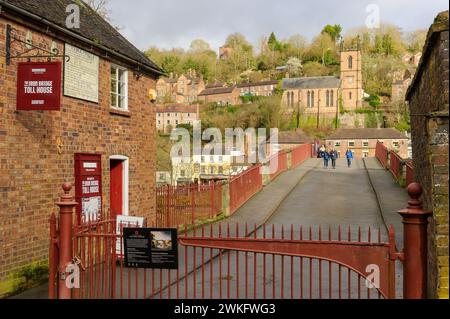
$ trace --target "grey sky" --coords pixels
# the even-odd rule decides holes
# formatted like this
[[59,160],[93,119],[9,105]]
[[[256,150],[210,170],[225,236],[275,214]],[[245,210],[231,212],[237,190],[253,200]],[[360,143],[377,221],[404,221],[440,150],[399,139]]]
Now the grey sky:
[[373,3],[379,5],[381,21],[396,24],[405,31],[410,31],[422,28],[428,28],[439,11],[448,10],[447,0],[307,0],[153,0],[110,0],[109,7],[113,24],[123,27],[121,33],[140,49],[146,49],[153,45],[164,48],[180,47],[187,48],[193,39],[201,38],[209,42],[216,51],[223,43],[228,35],[235,32],[240,32],[252,43],[256,44],[262,35],[268,36],[273,30],[279,38],[285,38],[298,33],[303,35],[310,39],[319,33],[325,24],[341,24],[345,31],[353,27],[364,25],[367,15],[366,6]]

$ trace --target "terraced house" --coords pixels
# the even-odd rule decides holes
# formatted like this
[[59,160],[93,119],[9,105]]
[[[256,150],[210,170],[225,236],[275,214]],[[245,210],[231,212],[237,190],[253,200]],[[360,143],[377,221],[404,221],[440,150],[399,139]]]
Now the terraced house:
[[[20,270],[37,264],[45,266],[48,253],[49,216],[58,209],[55,204],[62,192],[61,185],[65,182],[72,183],[71,193],[77,199],[76,222],[81,223],[87,218],[96,219],[112,218],[117,215],[139,215],[151,220],[155,211],[155,106],[152,102],[157,79],[163,71],[91,9],[79,1],[0,0],[0,253],[0,296],[10,293],[16,286],[15,275]],[[67,25],[67,15],[79,11],[79,26],[76,13],[70,20],[74,25]]]

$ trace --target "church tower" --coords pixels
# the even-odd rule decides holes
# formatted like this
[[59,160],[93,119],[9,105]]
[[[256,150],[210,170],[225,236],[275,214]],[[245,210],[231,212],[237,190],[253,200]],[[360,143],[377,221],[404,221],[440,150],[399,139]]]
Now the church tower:
[[341,59],[340,63],[341,73],[341,91],[343,103],[343,107],[348,110],[354,110],[362,107],[363,96],[362,77],[362,55],[360,49],[351,49],[347,50],[341,49]]

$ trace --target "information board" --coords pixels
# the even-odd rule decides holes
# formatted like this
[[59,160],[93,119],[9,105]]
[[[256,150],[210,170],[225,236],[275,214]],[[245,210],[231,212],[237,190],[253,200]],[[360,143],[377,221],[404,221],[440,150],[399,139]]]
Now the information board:
[[116,253],[119,257],[123,257],[124,247],[123,242],[120,237],[124,228],[140,228],[144,227],[145,220],[144,217],[129,216],[121,215],[117,215],[116,224],[116,234],[120,236],[118,237],[116,241]]
[[123,238],[125,254],[125,266],[133,268],[145,268],[168,269],[178,269],[178,245],[177,230],[168,228],[123,228]]
[[18,63],[17,80],[17,87],[16,110],[24,110],[28,111],[35,110],[60,110],[61,102],[61,62],[57,61],[52,62],[24,62]]
[[101,155],[97,154],[75,154],[75,193],[77,204],[77,220],[79,224],[84,221],[94,221],[102,219],[102,182],[101,159]]
[[80,99],[98,103],[99,95],[99,57],[88,52],[66,43],[65,46],[65,54],[69,56],[70,60],[64,64],[64,95]]

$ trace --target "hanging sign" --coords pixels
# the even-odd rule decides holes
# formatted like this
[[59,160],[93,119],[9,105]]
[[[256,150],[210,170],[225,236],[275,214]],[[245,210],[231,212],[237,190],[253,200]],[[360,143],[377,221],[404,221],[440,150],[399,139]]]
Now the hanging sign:
[[177,230],[168,228],[123,228],[123,237],[125,253],[125,267],[140,268],[173,269],[178,269],[178,245]]
[[61,62],[57,61],[52,62],[24,62],[18,63],[17,80],[17,89],[16,110],[60,110],[61,100],[61,85],[62,71]]

